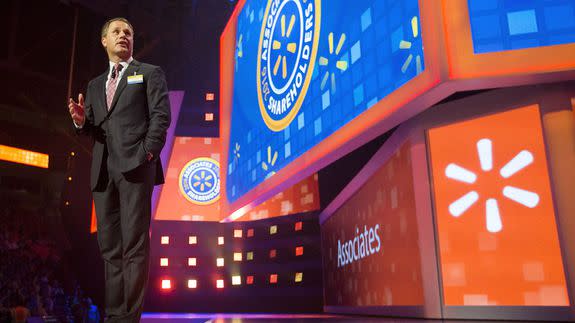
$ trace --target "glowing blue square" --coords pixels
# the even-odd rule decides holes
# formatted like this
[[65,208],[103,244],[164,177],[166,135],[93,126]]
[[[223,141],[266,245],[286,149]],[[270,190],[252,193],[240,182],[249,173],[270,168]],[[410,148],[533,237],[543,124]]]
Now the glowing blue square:
[[371,8],[368,8],[361,16],[361,25],[362,31],[364,31],[370,26],[372,22],[371,15]]
[[330,95],[329,91],[327,91],[322,94],[322,109],[324,110],[328,107],[330,106]]
[[284,140],[287,140],[285,141],[289,140],[290,136],[290,128],[289,126],[285,128],[284,131]]
[[247,142],[250,143],[251,143],[252,137],[252,133],[250,130],[247,135]]
[[537,32],[538,30],[535,10],[525,10],[523,11],[519,11],[507,13],[509,32],[510,35],[518,35]]
[[232,164],[230,163],[228,167],[228,175],[232,174],[233,169],[232,168]]
[[404,39],[403,27],[400,26],[399,28],[392,32],[391,39],[391,48],[392,52],[397,52],[395,51],[399,50],[399,45],[402,39],[403,41]]
[[359,40],[352,46],[351,51],[351,62],[352,64],[356,62],[360,57],[361,59],[361,53],[360,42]]
[[564,6],[557,6],[545,8],[544,13],[546,28],[549,30],[554,30],[567,28],[571,28],[575,26],[575,12],[574,8],[566,5]]
[[367,109],[371,108],[374,105],[378,102],[378,98],[376,97],[372,98],[367,104]]
[[285,158],[289,157],[291,154],[291,146],[290,142],[287,142],[284,146],[284,150]]
[[364,96],[363,85],[361,84],[355,88],[353,92],[354,101],[354,105],[357,106],[364,100]]
[[322,129],[321,117],[320,117],[314,121],[314,133],[316,136],[321,133]]
[[304,112],[301,112],[298,116],[298,130],[301,130],[304,126],[305,125]]
[[261,152],[259,149],[256,154],[256,162],[258,165],[261,161]]
[[255,181],[256,179],[256,170],[255,168],[252,172],[252,181]]

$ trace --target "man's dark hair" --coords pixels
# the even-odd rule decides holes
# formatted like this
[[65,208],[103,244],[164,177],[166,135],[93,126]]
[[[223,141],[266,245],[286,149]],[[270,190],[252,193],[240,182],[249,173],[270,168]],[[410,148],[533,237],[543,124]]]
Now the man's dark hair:
[[112,18],[106,21],[102,27],[101,33],[101,37],[105,37],[108,31],[109,26],[112,22],[117,21],[121,21],[129,25],[130,29],[132,30],[132,34],[134,33],[134,29],[130,22],[125,18],[121,17],[115,17],[117,18]]

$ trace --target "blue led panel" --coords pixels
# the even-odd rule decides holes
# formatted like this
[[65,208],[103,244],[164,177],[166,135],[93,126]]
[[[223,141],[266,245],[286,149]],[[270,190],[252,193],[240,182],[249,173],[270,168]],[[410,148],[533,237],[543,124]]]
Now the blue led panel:
[[347,1],[343,0],[286,0],[254,1],[247,0],[239,15],[237,29],[233,97],[228,161],[225,167],[227,175],[226,192],[231,203],[330,135],[376,103],[423,71],[425,67],[422,45],[418,1],[362,0]]
[[571,0],[468,0],[471,27],[474,50],[475,54],[501,51],[571,43],[575,42],[575,1]]

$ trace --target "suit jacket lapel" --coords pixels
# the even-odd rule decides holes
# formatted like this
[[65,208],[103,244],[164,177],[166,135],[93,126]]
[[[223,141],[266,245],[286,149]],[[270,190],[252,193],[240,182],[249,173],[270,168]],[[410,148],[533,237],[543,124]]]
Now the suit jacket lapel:
[[106,100],[106,82],[109,69],[104,73],[105,74],[100,75],[98,80],[97,81],[97,88],[96,88],[98,93],[97,98],[98,99],[97,106],[101,107],[103,113],[106,114],[108,113],[107,105]]
[[110,109],[108,113],[109,114],[113,111],[115,107],[119,97],[125,88],[127,84],[127,76],[132,75],[137,72],[140,66],[139,62],[135,60],[133,60],[128,66],[126,70],[123,74],[122,78],[121,78],[114,95],[113,101],[112,101]]

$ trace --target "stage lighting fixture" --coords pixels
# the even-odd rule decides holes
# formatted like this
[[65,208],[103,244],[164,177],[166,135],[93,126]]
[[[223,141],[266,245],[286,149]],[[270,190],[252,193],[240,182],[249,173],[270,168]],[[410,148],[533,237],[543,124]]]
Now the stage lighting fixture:
[[169,243],[169,236],[161,236],[161,244],[164,245],[168,245]]
[[72,177],[70,175],[68,178],[68,181],[72,181]]
[[232,276],[232,285],[241,285],[241,276],[237,275],[239,276]]
[[301,272],[297,272],[295,275],[295,282],[301,282],[303,279],[303,273]]
[[217,258],[216,265],[217,263],[217,267],[223,267],[224,265],[224,258]]
[[189,258],[188,259],[188,266],[192,267],[197,265],[197,259],[195,257],[191,257]]
[[192,245],[197,244],[197,236],[189,236],[189,244]]
[[277,254],[277,253],[276,249],[271,249],[269,253],[269,257],[271,258],[275,258]]
[[163,267],[167,267],[168,265],[168,258],[161,258],[160,261],[160,266]]
[[246,255],[246,260],[253,260],[254,255],[253,251],[249,251],[251,252],[247,252]]
[[247,232],[247,237],[253,237],[254,235],[254,229],[248,229]]
[[213,93],[208,92],[207,94],[206,92],[206,101],[213,101],[215,98],[215,94]]
[[277,283],[278,279],[278,275],[276,274],[271,274],[269,280],[270,284],[274,284]]
[[66,206],[69,206],[70,204],[69,200],[68,202],[67,200],[65,203]]
[[189,279],[188,282],[188,288],[193,289],[197,288],[197,280],[195,279]]
[[301,231],[303,226],[303,225],[302,221],[297,221],[299,222],[296,222],[294,227],[295,231]]
[[220,289],[224,288],[224,280],[222,279],[218,279],[216,282],[216,286],[219,290]]
[[71,152],[70,154],[71,156],[75,156],[75,152]]
[[22,164],[37,167],[43,168],[47,169],[49,165],[49,155],[37,152],[21,149],[15,147],[0,145],[0,160]]
[[246,284],[249,285],[253,284],[254,282],[254,276],[250,275],[251,276],[247,276],[246,279]]
[[274,226],[270,226],[270,235],[275,234],[276,234],[278,230],[277,225],[272,225]]
[[224,238],[223,236],[219,236],[218,239],[218,245],[224,245]]
[[240,252],[234,252],[233,259],[235,261],[242,261],[242,253]]
[[304,251],[304,247],[303,246],[300,246],[296,247],[295,251],[295,255],[298,256],[299,256],[303,255]]
[[234,232],[234,238],[242,238],[243,234],[243,230],[239,229],[235,229]]
[[165,280],[162,280],[161,288],[164,290],[168,290],[171,289],[171,280],[167,279],[163,279]]
[[213,121],[214,119],[214,114],[212,113],[205,113],[205,121]]

